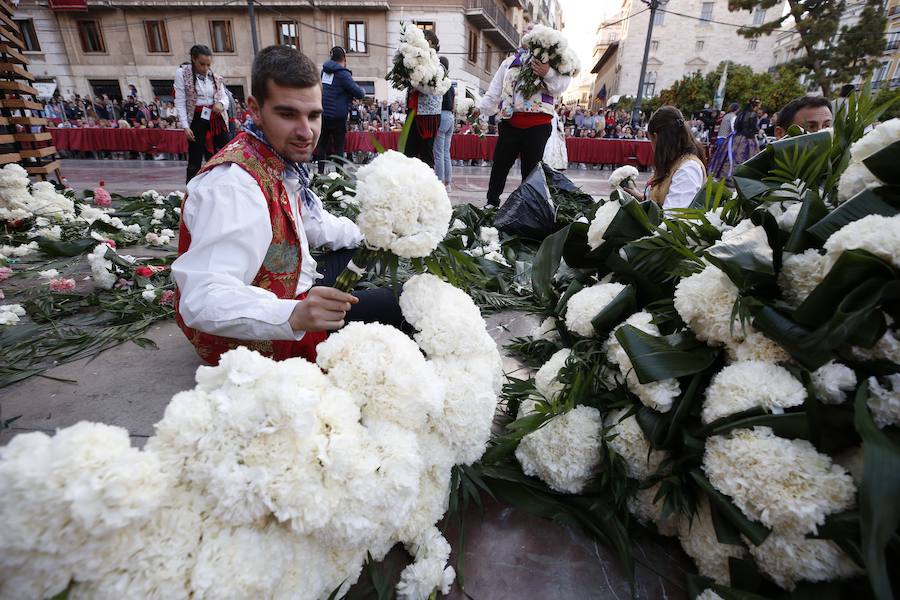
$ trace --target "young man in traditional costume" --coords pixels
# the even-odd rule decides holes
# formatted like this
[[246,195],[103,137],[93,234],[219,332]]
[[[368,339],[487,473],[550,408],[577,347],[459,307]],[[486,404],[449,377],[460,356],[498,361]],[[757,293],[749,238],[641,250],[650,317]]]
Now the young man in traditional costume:
[[[189,184],[182,211],[178,258],[171,266],[178,290],[176,320],[203,360],[216,365],[222,353],[242,344],[276,360],[299,356],[315,361],[316,345],[349,320],[376,321],[399,326],[403,319],[393,290],[375,289],[348,294],[330,287],[349,261],[353,249],[363,238],[354,222],[329,214],[309,188],[309,175],[302,163],[311,159],[320,134],[323,108],[318,68],[309,58],[289,46],[269,46],[256,55],[252,69],[252,94],[247,103],[253,123],[211,159]],[[331,251],[315,261],[309,248],[324,247]],[[316,272],[318,263],[325,276]]]
[[[535,60],[528,61],[528,51],[521,47],[515,54],[502,62],[476,112],[486,116],[499,115],[498,138],[494,153],[487,194],[487,205],[499,206],[508,174],[516,159],[520,158],[521,173],[523,181],[542,159],[546,144],[552,132],[552,125],[556,102],[569,86],[572,77],[557,73],[548,63],[542,63]],[[516,88],[518,74],[522,68],[530,68],[543,81],[543,87],[530,98],[525,98]]]

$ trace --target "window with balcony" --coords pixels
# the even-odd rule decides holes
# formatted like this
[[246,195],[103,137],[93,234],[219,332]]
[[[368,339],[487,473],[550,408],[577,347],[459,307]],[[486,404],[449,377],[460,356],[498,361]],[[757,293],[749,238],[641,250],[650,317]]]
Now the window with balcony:
[[209,22],[212,51],[216,53],[234,53],[234,47],[232,25],[231,20],[213,20]]
[[753,13],[753,25],[756,26],[762,25],[765,21],[766,9],[762,8],[756,8]]
[[701,52],[704,50],[705,42],[703,41],[696,41],[695,46],[695,51],[697,52]]
[[24,44],[23,50],[31,52],[39,52],[41,48],[37,37],[32,19],[17,19],[13,21],[18,25]]
[[900,31],[894,31],[889,33],[886,46],[886,51],[892,51],[897,49],[900,45]]
[[299,24],[295,21],[276,21],[276,44],[298,48],[300,47],[299,34]]
[[366,24],[362,21],[349,21],[345,23],[345,48],[348,53],[356,53],[363,54],[367,53],[366,36]]
[[472,63],[477,64],[478,54],[478,34],[474,30],[470,29],[468,31],[467,58]]
[[82,51],[86,53],[106,53],[105,44],[101,29],[100,22],[96,20],[78,20],[77,24]]
[[757,50],[758,40],[753,39],[755,40],[748,40],[748,44],[747,47],[748,51],[753,51]]
[[147,43],[148,53],[166,53],[170,52],[165,20],[154,20],[152,21],[144,21],[144,26]]
[[889,61],[883,61],[880,65],[873,80],[876,83],[880,83],[886,78],[889,66]]
[[709,23],[712,19],[713,11],[715,2],[703,2],[701,9],[700,21],[705,23]]

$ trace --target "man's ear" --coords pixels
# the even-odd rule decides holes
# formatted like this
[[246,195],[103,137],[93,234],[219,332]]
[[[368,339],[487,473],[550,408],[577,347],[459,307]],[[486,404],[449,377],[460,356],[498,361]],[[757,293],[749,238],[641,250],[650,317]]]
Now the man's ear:
[[259,118],[261,110],[261,106],[255,97],[251,95],[247,100],[247,107],[250,112],[253,119],[255,123],[261,122]]
[[779,126],[775,126],[774,131],[776,139],[780,139],[784,137],[786,134],[786,130]]

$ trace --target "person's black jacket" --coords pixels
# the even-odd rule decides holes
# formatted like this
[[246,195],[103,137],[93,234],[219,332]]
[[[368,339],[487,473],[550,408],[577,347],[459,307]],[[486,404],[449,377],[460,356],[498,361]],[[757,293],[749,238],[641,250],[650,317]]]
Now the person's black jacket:
[[365,91],[353,80],[351,71],[336,61],[330,60],[324,63],[322,73],[323,105],[323,118],[327,120],[346,120],[353,98],[360,99],[365,98]]
[[447,111],[454,112],[455,108],[456,83],[454,82],[445,94],[443,95],[442,100],[441,111]]

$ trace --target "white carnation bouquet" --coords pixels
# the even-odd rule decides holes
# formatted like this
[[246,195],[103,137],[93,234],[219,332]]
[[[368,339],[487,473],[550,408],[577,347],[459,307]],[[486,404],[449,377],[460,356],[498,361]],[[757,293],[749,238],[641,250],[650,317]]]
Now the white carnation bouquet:
[[404,543],[415,560],[400,574],[399,598],[425,600],[436,590],[447,594],[454,578],[449,545],[435,526],[448,506],[452,467],[476,461],[486,447],[501,381],[500,357],[477,308],[466,294],[428,274],[408,280],[400,300],[406,320],[417,330],[416,342],[391,326],[352,323],[319,346],[318,365],[299,358],[275,362],[243,347],[224,354],[219,366],[198,368],[195,388],[175,395],[143,450],[131,447],[127,430],[85,421],[51,435],[25,432],[0,449],[0,515],[5,525],[0,539],[0,597],[50,598],[67,590],[69,598],[324,598],[356,581],[367,555],[379,561],[397,542]]
[[359,209],[357,223],[364,237],[363,247],[358,250],[347,269],[339,276],[335,287],[344,291],[351,291],[369,266],[379,260],[388,260],[391,256],[403,258],[422,258],[431,254],[448,233],[452,213],[452,209],[446,189],[429,166],[418,159],[408,157],[398,152],[390,150],[379,155],[370,163],[360,168],[357,173],[356,199]]
[[535,75],[531,68],[531,62],[535,61],[548,64],[561,75],[576,76],[580,70],[580,62],[574,50],[570,48],[566,37],[560,31],[541,25],[535,25],[531,31],[522,38],[521,45],[528,52],[522,61],[522,66],[517,77],[516,89],[525,99],[530,98],[541,90],[543,85],[539,77]]
[[67,196],[58,192],[51,182],[44,181],[31,184],[26,169],[15,163],[9,163],[0,170],[0,221],[14,221],[38,217],[63,222],[69,222],[75,219],[75,205],[73,200]]
[[637,169],[634,167],[629,165],[625,165],[614,170],[608,180],[610,186],[614,189],[628,187],[634,187],[637,178],[639,174]]
[[407,22],[402,22],[400,28],[400,43],[394,55],[392,68],[385,78],[399,89],[414,89],[428,95],[443,96],[450,88],[451,82],[439,61],[436,51],[430,46],[421,29],[414,24]]

